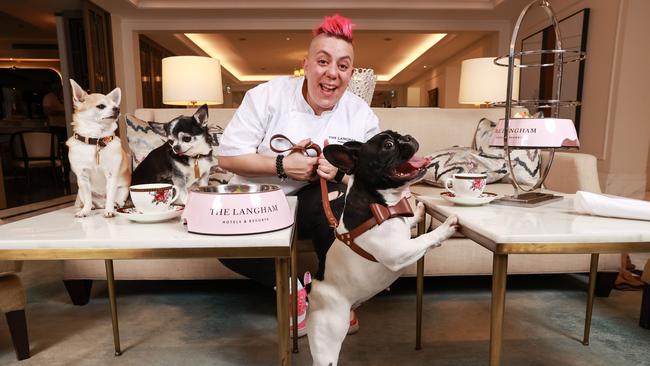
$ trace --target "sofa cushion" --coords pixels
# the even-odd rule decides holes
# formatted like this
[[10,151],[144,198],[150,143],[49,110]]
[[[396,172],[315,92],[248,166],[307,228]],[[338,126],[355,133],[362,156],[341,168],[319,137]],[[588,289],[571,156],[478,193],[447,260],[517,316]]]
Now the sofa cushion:
[[[541,163],[541,151],[537,149],[518,149],[510,151],[510,157],[512,161],[515,177],[518,183],[530,186],[534,185],[540,177]],[[507,164],[505,157],[504,149],[499,147],[491,147],[489,143],[494,130],[496,126],[496,123],[486,118],[482,118],[479,122],[474,137],[473,148],[477,150],[479,155],[487,159],[502,161],[502,170],[508,175]],[[506,179],[510,179],[507,175]]]
[[446,149],[437,151],[427,156],[431,161],[424,178],[424,182],[435,186],[442,187],[447,179],[458,173],[482,173],[487,174],[487,184],[499,181],[506,175],[507,171],[503,163],[503,159],[486,157],[481,155],[474,149],[463,147],[453,147]]

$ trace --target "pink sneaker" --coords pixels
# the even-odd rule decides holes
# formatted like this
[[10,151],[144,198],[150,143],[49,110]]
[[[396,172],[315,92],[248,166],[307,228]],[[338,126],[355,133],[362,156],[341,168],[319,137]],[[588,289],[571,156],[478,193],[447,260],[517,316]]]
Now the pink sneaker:
[[349,328],[347,334],[350,335],[357,333],[359,330],[359,323],[358,319],[354,310],[350,310],[350,319]]
[[[307,299],[307,294],[306,290],[302,285],[299,280],[297,284],[298,288],[298,292],[297,296],[298,304],[298,330],[297,328],[298,337],[302,337],[307,334],[306,323],[306,315],[308,306]],[[289,305],[290,313],[290,334],[293,338],[293,317],[291,313],[292,305],[292,298],[290,297]]]

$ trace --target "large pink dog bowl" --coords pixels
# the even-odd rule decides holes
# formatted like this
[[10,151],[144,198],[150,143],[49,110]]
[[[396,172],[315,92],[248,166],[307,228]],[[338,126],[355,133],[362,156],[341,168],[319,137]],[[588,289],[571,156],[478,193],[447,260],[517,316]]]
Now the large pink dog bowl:
[[294,218],[291,212],[285,195],[278,185],[263,184],[261,185],[223,185],[203,187],[190,191],[182,218],[186,221],[189,232],[202,234],[221,235],[235,235],[261,233],[279,230],[291,226],[294,222]]
[[[508,144],[513,147],[528,148],[566,148],[570,147],[579,148],[579,140],[572,120],[568,119],[546,118],[512,118],[509,120],[508,135]],[[495,129],[490,142],[491,146],[504,146],[504,119],[500,119]]]

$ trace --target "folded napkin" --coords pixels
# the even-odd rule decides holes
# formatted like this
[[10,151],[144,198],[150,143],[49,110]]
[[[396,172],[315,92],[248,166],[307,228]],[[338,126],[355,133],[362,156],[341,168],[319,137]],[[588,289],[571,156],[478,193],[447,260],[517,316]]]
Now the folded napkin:
[[574,203],[574,209],[578,212],[593,215],[622,218],[644,220],[650,220],[650,202],[646,201],[626,198],[613,196],[608,196],[581,191],[577,191],[575,196]]

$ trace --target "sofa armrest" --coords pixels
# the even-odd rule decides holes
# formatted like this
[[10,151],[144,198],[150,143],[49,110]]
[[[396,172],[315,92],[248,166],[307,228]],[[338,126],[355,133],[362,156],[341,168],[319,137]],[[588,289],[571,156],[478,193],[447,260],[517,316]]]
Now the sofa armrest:
[[[597,167],[597,159],[592,155],[581,153],[559,152],[556,151],[554,157],[551,169],[544,183],[545,188],[558,192],[569,193],[574,193],[579,190],[595,193],[601,193],[598,176]],[[547,163],[549,153],[543,151],[543,161]]]

